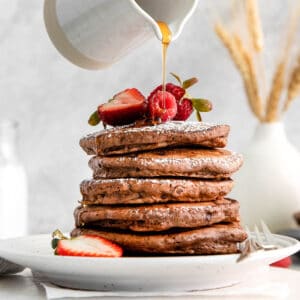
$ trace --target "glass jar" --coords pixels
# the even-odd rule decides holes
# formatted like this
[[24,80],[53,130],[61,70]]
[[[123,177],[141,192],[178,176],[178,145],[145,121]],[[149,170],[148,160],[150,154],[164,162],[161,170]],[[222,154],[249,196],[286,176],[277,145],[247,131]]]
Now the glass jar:
[[28,230],[27,203],[28,194],[27,185],[27,177],[24,168],[19,159],[17,150],[18,146],[17,144],[18,140],[18,124],[17,122],[6,120],[8,121],[0,121],[0,238],[6,238],[26,235]]

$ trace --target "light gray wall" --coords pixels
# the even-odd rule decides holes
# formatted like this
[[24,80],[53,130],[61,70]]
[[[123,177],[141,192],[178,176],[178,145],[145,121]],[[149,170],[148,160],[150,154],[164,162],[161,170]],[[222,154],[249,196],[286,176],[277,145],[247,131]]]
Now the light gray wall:
[[[30,232],[47,232],[58,227],[69,231],[73,225],[72,211],[80,197],[78,185],[82,179],[91,177],[91,172],[87,166],[88,158],[78,145],[79,137],[94,130],[87,125],[87,118],[97,105],[109,98],[112,94],[128,87],[137,87],[147,95],[161,81],[161,55],[159,42],[153,39],[121,61],[108,69],[96,72],[83,70],[71,64],[60,56],[50,42],[44,28],[42,13],[42,0],[0,0],[0,118],[10,118],[17,119],[21,126],[20,146],[21,155],[29,177],[30,191]],[[180,38],[169,48],[168,69],[182,75],[181,77],[198,76],[201,82],[190,91],[193,95],[207,97],[214,102],[214,111],[204,116],[206,121],[223,122],[232,125],[229,147],[239,151],[245,148],[250,139],[256,124],[245,103],[245,98],[240,78],[219,42],[213,35],[210,16],[223,1],[201,1],[194,16],[186,26]],[[282,0],[261,0],[265,28],[267,36],[267,61],[272,61],[282,46],[281,37],[278,33],[287,11],[286,6],[288,1]],[[286,119],[287,132],[291,141],[300,149],[300,125],[298,121],[300,101],[296,101]],[[12,9],[11,16],[7,15],[6,9]],[[13,3],[17,4],[14,11]],[[269,72],[273,69],[268,67]]]

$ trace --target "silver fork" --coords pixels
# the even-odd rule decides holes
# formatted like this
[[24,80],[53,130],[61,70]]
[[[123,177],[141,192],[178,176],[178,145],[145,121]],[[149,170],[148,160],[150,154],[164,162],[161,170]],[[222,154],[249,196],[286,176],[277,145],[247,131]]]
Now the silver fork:
[[247,232],[248,237],[245,242],[241,243],[240,245],[240,249],[241,253],[236,262],[240,262],[249,257],[251,253],[259,251],[265,251],[274,250],[279,248],[275,243],[274,238],[271,232],[267,226],[262,220],[261,223],[261,232],[255,224],[253,233],[252,234],[247,226],[245,228],[246,234]]

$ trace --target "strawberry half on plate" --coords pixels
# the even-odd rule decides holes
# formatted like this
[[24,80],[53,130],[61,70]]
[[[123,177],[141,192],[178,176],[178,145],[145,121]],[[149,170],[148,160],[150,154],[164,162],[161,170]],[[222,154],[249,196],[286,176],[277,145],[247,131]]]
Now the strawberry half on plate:
[[69,239],[62,235],[60,231],[55,231],[53,234],[52,246],[54,250],[54,255],[67,256],[95,257],[122,257],[123,251],[121,247],[104,238],[92,235],[83,235],[73,238]]
[[105,124],[113,126],[117,126],[130,124],[134,122],[140,118],[145,115],[147,109],[147,105],[145,97],[135,88],[131,88],[123,91],[117,94],[108,102],[99,106],[97,111],[99,119]]

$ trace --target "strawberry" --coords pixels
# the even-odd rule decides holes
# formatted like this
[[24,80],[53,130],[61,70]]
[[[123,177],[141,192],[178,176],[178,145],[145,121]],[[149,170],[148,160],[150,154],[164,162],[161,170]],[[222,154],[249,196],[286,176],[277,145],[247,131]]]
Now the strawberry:
[[158,119],[162,122],[166,122],[173,119],[175,116],[177,112],[177,106],[175,97],[170,93],[161,91],[158,90],[155,94],[153,94],[151,98],[148,99],[148,109],[150,117],[153,121]]
[[69,239],[63,236],[60,231],[55,231],[53,234],[52,246],[55,251],[55,255],[66,256],[71,256],[94,257],[122,257],[123,251],[121,247],[104,238],[98,236],[92,235],[83,235],[73,238]]
[[124,125],[129,124],[134,122],[140,118],[146,113],[147,105],[145,97],[135,88],[131,88],[123,91],[117,94],[108,102],[99,106],[97,111],[92,114],[89,120],[89,124],[93,125],[97,125],[101,121],[105,124],[116,126]]
[[291,257],[287,257],[271,264],[271,266],[275,267],[288,268],[292,263]]

